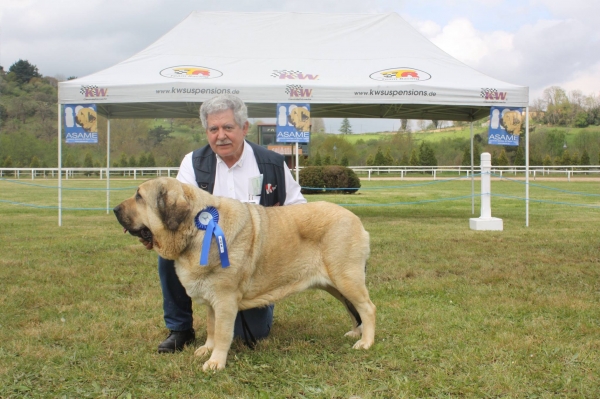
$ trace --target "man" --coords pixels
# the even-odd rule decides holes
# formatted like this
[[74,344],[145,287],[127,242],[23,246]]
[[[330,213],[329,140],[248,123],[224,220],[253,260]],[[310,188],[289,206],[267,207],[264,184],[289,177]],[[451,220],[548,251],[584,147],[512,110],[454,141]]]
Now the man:
[[[219,95],[203,103],[200,109],[200,119],[206,130],[208,145],[185,155],[176,178],[184,183],[193,184],[215,195],[248,201],[254,193],[250,192],[251,182],[259,182],[261,193],[259,203],[264,206],[273,206],[306,203],[299,185],[294,179],[282,156],[245,140],[249,126],[247,119],[247,108],[240,98],[230,95]],[[158,353],[173,353],[194,342],[192,302],[176,275],[173,261],[159,258],[158,267],[163,295],[164,320],[171,334],[158,346]],[[269,334],[273,318],[273,304],[269,307],[250,309],[239,313],[235,321],[234,336],[243,338],[248,345],[253,345],[257,339],[265,338]]]

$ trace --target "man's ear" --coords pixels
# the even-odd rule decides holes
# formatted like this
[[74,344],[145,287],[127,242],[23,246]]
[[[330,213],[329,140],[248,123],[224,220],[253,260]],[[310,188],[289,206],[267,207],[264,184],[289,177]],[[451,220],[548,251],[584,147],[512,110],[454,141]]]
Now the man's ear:
[[186,197],[181,183],[177,182],[177,185],[163,185],[158,192],[157,201],[157,207],[160,217],[164,224],[169,230],[173,231],[177,230],[180,224],[186,220],[189,215],[191,210],[190,205]]

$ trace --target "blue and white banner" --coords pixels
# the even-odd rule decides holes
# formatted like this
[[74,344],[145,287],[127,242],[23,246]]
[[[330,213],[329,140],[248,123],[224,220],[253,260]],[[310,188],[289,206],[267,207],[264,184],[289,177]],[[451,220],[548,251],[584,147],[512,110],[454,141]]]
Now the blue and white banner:
[[524,121],[523,108],[509,107],[491,107],[490,116],[490,123],[488,137],[488,144],[492,145],[519,146],[519,138],[522,126]]
[[310,143],[310,104],[286,103],[277,103],[276,142],[281,143]]
[[64,114],[66,138],[66,143],[91,143],[98,144],[97,114],[97,109],[96,104],[65,104],[64,109],[65,114]]

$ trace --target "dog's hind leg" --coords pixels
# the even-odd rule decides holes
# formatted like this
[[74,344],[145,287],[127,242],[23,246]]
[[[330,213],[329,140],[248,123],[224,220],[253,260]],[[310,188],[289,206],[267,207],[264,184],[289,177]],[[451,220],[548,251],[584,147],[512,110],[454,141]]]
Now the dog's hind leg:
[[355,337],[362,335],[361,339],[354,344],[353,348],[358,349],[367,349],[374,343],[376,306],[370,301],[368,291],[363,281],[356,278],[345,276],[334,280],[335,287],[327,287],[326,290],[343,303],[350,315],[354,323],[354,328],[345,335]]
[[362,333],[362,320],[360,317],[360,315],[352,303],[340,293],[337,289],[332,286],[328,286],[324,289],[337,299],[343,304],[347,311],[351,319],[353,328],[344,335],[349,336],[355,338],[359,338]]

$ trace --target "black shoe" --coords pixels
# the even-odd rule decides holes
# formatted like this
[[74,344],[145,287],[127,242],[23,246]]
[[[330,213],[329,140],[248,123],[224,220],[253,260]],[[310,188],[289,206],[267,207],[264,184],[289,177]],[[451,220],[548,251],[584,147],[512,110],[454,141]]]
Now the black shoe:
[[171,330],[167,338],[163,342],[159,344],[158,349],[158,353],[174,353],[177,351],[182,351],[186,345],[193,344],[195,340],[195,333],[194,329],[183,331],[173,331]]

